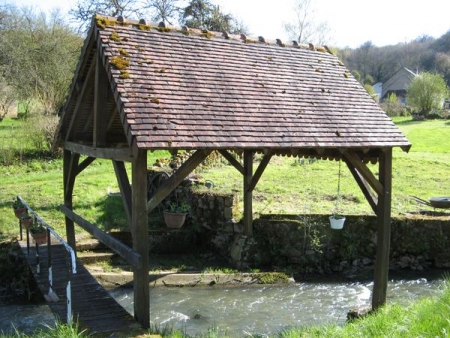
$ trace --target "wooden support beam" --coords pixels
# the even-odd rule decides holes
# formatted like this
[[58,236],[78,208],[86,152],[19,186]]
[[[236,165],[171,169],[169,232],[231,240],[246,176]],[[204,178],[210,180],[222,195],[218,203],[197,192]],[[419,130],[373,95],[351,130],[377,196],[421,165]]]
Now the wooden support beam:
[[117,114],[118,114],[117,106],[115,105],[112,110],[111,114],[109,118],[109,120],[107,124],[107,129],[109,130],[111,127],[115,119]]
[[253,191],[262,175],[265,169],[269,163],[271,158],[272,158],[272,152],[269,151],[269,152],[265,154],[258,167],[254,174],[248,187],[246,188],[252,191]]
[[94,124],[93,133],[93,147],[103,147],[106,145],[107,135],[107,101],[109,89],[109,80],[102,61],[101,56],[97,49],[96,56],[95,78],[94,97],[94,113],[93,120]]
[[211,152],[211,150],[198,150],[187,160],[165,181],[161,185],[155,192],[151,199],[148,201],[147,206],[148,212],[150,212],[157,206],[188,176]]
[[73,111],[73,113],[67,132],[65,136],[65,141],[70,140],[73,136],[73,134],[76,128],[75,126],[78,121],[78,117],[80,112],[81,112],[84,105],[86,103],[87,97],[93,89],[94,83],[93,79],[95,75],[96,62],[96,58],[94,58],[92,64],[91,64],[83,84],[79,92],[76,105]]
[[[84,40],[89,42],[84,45],[81,51],[81,55],[85,55],[87,57],[81,58],[82,62],[78,65],[75,71],[76,74],[85,74],[85,67],[91,67],[92,61],[89,55],[88,51],[92,51],[89,53],[95,54],[96,50],[96,39],[92,38],[93,35],[97,33],[95,29],[88,31],[88,35]],[[70,92],[66,106],[67,107],[71,106],[74,100],[76,100],[79,96],[80,91],[82,86],[87,82],[85,81],[81,82],[75,83],[74,90]],[[90,71],[91,68],[87,70]],[[83,79],[86,80],[86,77]]]
[[353,152],[348,151],[343,154],[346,160],[352,164],[352,165],[370,185],[378,195],[383,194],[383,187],[381,183],[377,179],[366,165],[360,158],[357,154]]
[[251,187],[253,175],[253,151],[249,151],[245,150],[244,153],[244,165],[243,184],[244,198],[243,196],[244,206],[243,220],[244,230],[244,234],[249,237],[253,237],[253,225],[252,202],[252,196],[253,196]]
[[82,172],[85,169],[96,160],[95,159],[94,157],[87,157],[79,164],[78,169],[78,174]]
[[376,257],[374,283],[372,299],[372,308],[376,309],[386,303],[386,294],[388,279],[390,244],[391,222],[391,200],[392,178],[392,149],[390,148],[381,154],[379,162],[379,177],[380,181],[383,186],[383,193],[379,194],[377,210],[377,253]]
[[344,160],[353,176],[355,180],[359,186],[369,204],[374,212],[374,214],[377,214],[377,207],[378,199],[376,196],[372,191],[369,184],[367,182],[353,166],[345,157]]
[[132,204],[131,200],[132,190],[124,163],[125,162],[112,161],[114,168],[119,187],[122,196],[122,200],[126,215],[127,216],[128,224],[132,224]]
[[147,150],[137,150],[137,156],[132,164],[132,220],[131,229],[133,240],[133,248],[137,253],[141,255],[141,260],[142,264],[140,268],[133,268],[134,294],[134,317],[144,328],[148,328],[150,324],[149,278],[148,272],[149,266],[149,248],[148,233],[147,196]]
[[133,159],[133,154],[131,148],[98,148],[81,144],[66,141],[64,144],[64,148],[71,151],[91,157],[96,158],[110,159],[111,160],[126,162],[131,162]]
[[228,160],[228,162],[232,165],[243,175],[244,175],[244,168],[242,164],[238,161],[226,150],[219,150],[219,152],[224,158]]
[[[67,208],[72,209],[73,207],[73,191],[76,177],[78,173],[78,166],[79,154],[74,154],[67,150],[64,150],[63,157],[63,177],[64,199],[64,204]],[[73,248],[76,254],[76,245],[74,224],[72,220],[65,216],[66,235],[68,244]]]
[[60,205],[60,208],[64,215],[70,219],[92,235],[109,248],[113,251],[119,255],[135,268],[142,268],[142,259],[141,255],[134,251],[129,247],[120,241],[108,234],[103,231],[80,216],[75,213],[64,205]]

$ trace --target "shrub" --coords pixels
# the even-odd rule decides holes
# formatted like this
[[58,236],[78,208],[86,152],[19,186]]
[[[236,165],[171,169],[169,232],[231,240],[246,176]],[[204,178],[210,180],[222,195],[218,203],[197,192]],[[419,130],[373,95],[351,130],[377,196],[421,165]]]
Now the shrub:
[[399,102],[391,102],[387,101],[380,104],[381,109],[386,112],[387,115],[391,117],[400,116],[410,116],[410,109]]
[[32,147],[39,151],[51,151],[55,133],[58,123],[58,117],[54,115],[36,115],[26,120],[24,127],[26,134],[27,139],[30,141]]

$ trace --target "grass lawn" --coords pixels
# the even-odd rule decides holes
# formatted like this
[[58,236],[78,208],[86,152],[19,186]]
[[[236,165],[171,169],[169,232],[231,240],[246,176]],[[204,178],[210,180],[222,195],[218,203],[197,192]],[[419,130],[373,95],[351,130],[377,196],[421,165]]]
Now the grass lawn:
[[[5,118],[0,124],[0,162],[5,154],[9,157],[15,156],[14,164],[0,166],[0,232],[5,236],[16,236],[18,232],[18,222],[11,209],[11,200],[19,194],[45,220],[59,232],[64,235],[64,217],[57,207],[63,202],[62,175],[62,159],[44,160],[30,159],[26,155],[29,150],[20,121]],[[450,122],[442,120],[414,122],[409,119],[399,118],[394,121],[414,145],[408,154],[398,149],[394,149],[392,211],[394,215],[426,208],[411,200],[410,196],[417,196],[426,199],[432,196],[450,196],[450,183],[448,179],[450,172]],[[254,214],[281,213],[331,213],[335,207],[339,166],[339,161],[316,161],[311,163],[290,157],[274,157],[254,191]],[[283,338],[296,337],[427,337],[447,336],[450,330],[448,311],[450,304],[450,293],[448,286],[442,297],[435,299],[425,299],[405,308],[395,304],[389,305],[365,319],[344,326],[328,325],[317,327],[301,328],[284,331],[274,336]],[[97,160],[78,177],[75,185],[74,206],[76,211],[92,222],[107,230],[127,228],[126,221],[120,199],[108,197],[108,192],[117,192],[118,188],[112,164],[105,160]],[[346,214],[373,214],[347,168],[343,165],[341,174],[342,212]],[[241,194],[242,180],[240,174],[231,165],[221,165],[199,173],[214,182],[216,191],[229,193],[236,189]],[[149,166],[159,157],[168,156],[165,152],[149,153]],[[204,337],[227,337],[213,330]],[[186,337],[180,332],[171,332],[163,337]],[[85,336],[77,332],[65,332],[64,336]],[[63,328],[53,336],[60,336]],[[371,168],[377,174],[377,165]]]
[[[448,179],[450,172],[450,121],[440,120],[415,122],[405,118],[400,118],[394,121],[413,144],[409,154],[394,148],[392,210],[393,215],[426,208],[410,199],[411,195],[425,199],[434,196],[450,196],[450,183]],[[273,157],[254,192],[254,214],[283,213],[295,214],[306,213],[330,214],[336,206],[339,166],[339,162],[335,161],[319,160],[311,163],[292,157]],[[0,167],[0,231],[12,234],[17,233],[17,221],[14,217],[11,208],[11,201],[18,194],[53,227],[62,231],[64,217],[57,207],[63,202],[62,173],[62,160],[23,160],[21,154],[27,150],[22,147],[16,155],[15,164]],[[76,211],[92,222],[107,230],[126,228],[126,221],[120,199],[108,197],[108,191],[118,192],[118,187],[111,162],[104,160],[97,160],[77,177],[74,194],[74,207]],[[346,166],[342,162],[341,177],[342,202],[339,206],[343,214],[372,214],[370,207]],[[206,178],[214,182],[216,191],[229,193],[236,189],[242,195],[242,178],[234,167],[225,164],[199,172]],[[0,125],[0,140],[10,139],[13,134],[23,138],[20,120],[5,119]],[[26,145],[26,142],[1,142],[0,153],[10,152],[18,144]],[[149,153],[149,166],[159,157],[168,156],[166,152]],[[372,169],[377,175],[377,166],[373,165]],[[258,163],[258,155],[255,162],[255,170]]]

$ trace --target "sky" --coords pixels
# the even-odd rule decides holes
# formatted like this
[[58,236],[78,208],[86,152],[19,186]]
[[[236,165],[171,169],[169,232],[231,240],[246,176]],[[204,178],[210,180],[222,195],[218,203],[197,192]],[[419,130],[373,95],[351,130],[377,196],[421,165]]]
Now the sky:
[[[312,0],[314,9],[313,16],[316,22],[325,22],[330,29],[328,45],[342,48],[346,47],[355,48],[370,40],[376,46],[391,45],[408,42],[420,36],[427,35],[438,38],[450,30],[450,0],[440,0],[415,1],[407,0],[379,0],[370,2],[359,0]],[[295,0],[210,0],[215,4],[219,4],[223,12],[232,14],[246,25],[250,32],[250,36],[262,36],[269,40],[279,38],[284,41],[289,41],[289,38],[283,27],[284,23],[294,22],[293,8]],[[20,6],[24,5],[47,11],[55,7],[67,10],[77,2],[73,0],[0,0],[0,4],[11,3]]]

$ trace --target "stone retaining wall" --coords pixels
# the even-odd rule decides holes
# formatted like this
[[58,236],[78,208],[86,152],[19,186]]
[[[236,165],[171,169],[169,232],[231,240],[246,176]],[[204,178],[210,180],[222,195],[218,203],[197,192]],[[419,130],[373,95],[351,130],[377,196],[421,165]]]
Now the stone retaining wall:
[[[372,267],[375,260],[376,250],[376,216],[348,216],[343,230],[332,230],[329,225],[328,215],[264,215],[254,221],[254,238],[248,238],[243,235],[243,225],[233,219],[233,210],[236,201],[232,194],[216,195],[210,192],[192,193],[191,203],[192,207],[188,223],[180,233],[164,235],[168,244],[159,247],[170,247],[170,241],[188,236],[193,239],[197,250],[202,246],[212,250],[226,258],[237,268],[288,267],[306,273],[331,273],[340,272],[347,273],[366,267]],[[439,216],[410,215],[392,218],[390,262],[393,269],[408,269],[419,270],[429,268],[450,268],[450,230],[450,216]],[[178,252],[192,248],[192,241],[186,241],[183,247],[178,239],[176,247]]]
[[[306,273],[327,273],[340,272],[351,273],[360,268],[372,266],[376,257],[376,216],[348,216],[343,230],[334,230],[329,227],[328,215],[301,215],[299,216],[266,216],[254,221],[254,234],[256,243],[251,250],[252,264],[267,265],[294,266]],[[406,269],[421,270],[427,268],[450,268],[450,252],[448,251],[450,235],[450,217],[405,217],[392,217],[391,228],[391,241],[390,260],[392,269]]]

